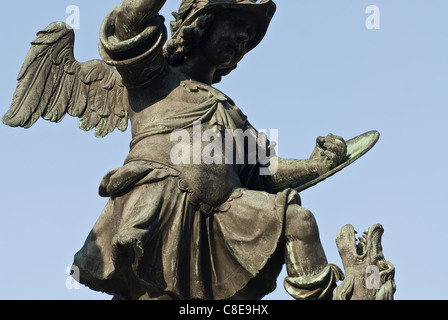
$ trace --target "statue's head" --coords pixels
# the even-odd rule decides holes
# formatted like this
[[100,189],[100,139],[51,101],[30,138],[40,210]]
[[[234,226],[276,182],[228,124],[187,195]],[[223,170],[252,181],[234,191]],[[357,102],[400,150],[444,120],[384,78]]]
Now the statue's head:
[[[264,37],[277,6],[270,0],[263,0],[259,3],[255,0],[183,0],[178,12],[173,14],[175,21],[171,22],[171,30],[172,36],[165,48],[165,56],[169,64],[173,66],[182,64],[194,50],[199,47],[210,52],[206,53],[212,58],[216,58],[216,62],[219,66],[214,78],[214,83],[219,82],[223,76],[231,72],[246,53],[250,51],[258,45]],[[238,39],[234,43],[230,40],[226,44],[226,39],[230,38],[232,32]]]

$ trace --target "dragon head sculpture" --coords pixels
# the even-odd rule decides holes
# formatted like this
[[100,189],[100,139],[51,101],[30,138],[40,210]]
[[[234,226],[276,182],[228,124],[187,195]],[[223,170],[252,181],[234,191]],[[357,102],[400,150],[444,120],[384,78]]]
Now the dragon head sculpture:
[[337,245],[345,271],[345,281],[334,290],[333,295],[333,300],[392,300],[396,289],[394,278],[395,268],[389,261],[385,260],[383,255],[381,241],[384,230],[381,225],[377,224],[368,229],[363,235],[356,239],[356,232],[352,225],[347,225],[340,229],[337,235],[336,240]]

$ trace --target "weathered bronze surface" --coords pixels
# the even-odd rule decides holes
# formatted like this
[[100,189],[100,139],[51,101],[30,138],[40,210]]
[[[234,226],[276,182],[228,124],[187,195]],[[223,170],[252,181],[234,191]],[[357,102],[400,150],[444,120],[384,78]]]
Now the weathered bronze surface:
[[[379,139],[379,132],[372,131],[348,141],[332,134],[317,138],[316,146],[308,159],[282,159],[274,154],[273,145],[249,123],[246,116],[229,97],[211,86],[235,69],[246,53],[255,48],[265,35],[277,6],[270,0],[183,0],[171,26],[171,38],[168,42],[164,18],[158,14],[165,0],[125,0],[106,17],[101,29],[100,52],[103,59],[80,63],[74,59],[74,32],[65,23],[55,22],[37,35],[18,77],[18,84],[11,107],[2,120],[9,126],[29,128],[41,117],[57,123],[67,114],[81,119],[80,128],[86,130],[96,129],[97,137],[103,137],[116,129],[126,130],[130,119],[132,130],[131,150],[122,167],[109,172],[101,182],[99,193],[110,200],[74,261],[80,272],[80,282],[95,290],[113,295],[118,299],[259,299],[274,290],[281,269],[285,263],[288,275],[284,282],[286,291],[296,299],[392,299],[395,290],[393,265],[383,258],[381,246],[382,226],[372,226],[356,243],[353,226],[343,227],[336,238],[346,274],[344,283],[336,285],[345,276],[340,268],[327,262],[313,214],[303,207],[298,192],[319,183],[347,166],[370,150]],[[379,270],[378,283],[371,287],[367,285],[370,267]],[[197,142],[209,141],[206,145]]]

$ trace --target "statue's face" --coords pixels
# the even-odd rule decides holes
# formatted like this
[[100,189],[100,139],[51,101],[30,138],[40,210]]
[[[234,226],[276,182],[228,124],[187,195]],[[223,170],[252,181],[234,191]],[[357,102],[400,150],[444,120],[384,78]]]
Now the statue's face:
[[257,23],[252,16],[238,12],[238,14],[220,14],[216,16],[210,28],[201,43],[201,49],[208,61],[219,69],[229,68],[235,66],[243,57],[247,52],[246,46],[249,41],[253,40],[256,35],[257,29]]

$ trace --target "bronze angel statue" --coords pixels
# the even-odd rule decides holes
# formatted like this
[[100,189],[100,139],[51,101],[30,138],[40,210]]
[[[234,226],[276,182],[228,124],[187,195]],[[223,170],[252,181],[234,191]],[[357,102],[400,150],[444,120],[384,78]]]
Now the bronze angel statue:
[[[9,126],[29,128],[40,118],[55,122],[61,121],[66,114],[80,118],[80,129],[96,131],[96,136],[103,137],[117,128],[123,132],[131,122],[132,138],[130,151],[122,167],[108,172],[99,186],[99,194],[110,199],[80,251],[75,255],[74,264],[80,271],[80,282],[94,290],[105,292],[119,299],[260,299],[275,289],[277,277],[285,263],[288,275],[284,281],[285,290],[295,299],[391,299],[395,290],[393,265],[384,259],[381,247],[382,226],[372,226],[357,243],[352,226],[342,228],[337,241],[346,273],[337,266],[328,263],[320,241],[318,228],[312,213],[301,206],[299,192],[329,177],[365,154],[378,140],[379,134],[374,130],[347,141],[332,134],[317,138],[316,146],[308,159],[283,159],[274,154],[273,144],[250,124],[247,117],[229,97],[212,86],[233,71],[244,56],[262,42],[277,6],[270,0],[183,0],[171,26],[171,37],[169,41],[164,17],[158,14],[165,0],[125,0],[107,15],[100,30],[100,52],[102,59],[79,63],[74,56],[74,31],[64,23],[53,23],[37,34],[18,77],[18,83],[11,107],[1,120]],[[228,132],[234,134],[230,157],[213,149],[212,161],[187,161],[197,154],[211,153],[209,147],[178,143],[183,134],[193,136],[199,132],[201,138],[211,132],[210,141],[228,142]],[[365,268],[370,265],[378,266],[381,285],[373,290],[365,286]],[[256,161],[252,161],[248,149],[257,144]],[[183,161],[173,161],[173,149],[181,152]],[[261,161],[259,155],[264,152],[270,154],[269,161]],[[236,141],[235,131],[244,133],[244,139]]]

